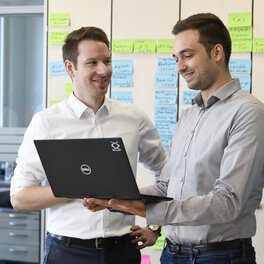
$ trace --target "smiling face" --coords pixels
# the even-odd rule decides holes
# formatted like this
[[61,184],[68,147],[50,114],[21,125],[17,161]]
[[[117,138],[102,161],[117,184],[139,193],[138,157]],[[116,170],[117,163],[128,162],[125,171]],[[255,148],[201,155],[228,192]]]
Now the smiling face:
[[212,88],[216,82],[217,78],[217,72],[216,61],[214,60],[214,56],[209,56],[205,48],[199,41],[199,31],[191,29],[178,33],[175,37],[173,48],[173,56],[176,60],[178,65],[178,71],[180,75],[184,78],[187,84],[190,89],[199,90],[207,90]]
[[78,48],[78,53],[77,64],[74,68],[74,64],[69,60],[65,60],[65,66],[68,73],[72,79],[74,86],[74,92],[75,96],[85,103],[90,102],[92,106],[96,102],[103,103],[105,94],[107,93],[109,84],[111,80],[112,71],[111,58],[110,52],[108,48],[105,43],[97,41],[91,40],[84,40],[79,43]]

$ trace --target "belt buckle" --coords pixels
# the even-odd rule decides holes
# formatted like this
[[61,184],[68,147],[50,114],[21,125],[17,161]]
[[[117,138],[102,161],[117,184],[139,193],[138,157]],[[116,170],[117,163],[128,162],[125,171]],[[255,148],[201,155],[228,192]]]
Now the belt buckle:
[[95,238],[95,245],[96,249],[100,249],[98,250],[103,249],[104,249],[103,243],[100,243],[101,239],[99,238]]

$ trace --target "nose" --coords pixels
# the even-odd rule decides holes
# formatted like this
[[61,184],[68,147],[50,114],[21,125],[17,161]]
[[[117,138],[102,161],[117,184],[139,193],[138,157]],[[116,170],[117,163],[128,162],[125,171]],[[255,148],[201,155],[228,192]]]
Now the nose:
[[178,59],[177,65],[178,67],[178,72],[180,73],[185,71],[187,67],[184,61],[185,60]]
[[103,62],[101,60],[99,63],[98,61],[97,68],[97,73],[100,74],[106,74],[108,69],[107,65]]

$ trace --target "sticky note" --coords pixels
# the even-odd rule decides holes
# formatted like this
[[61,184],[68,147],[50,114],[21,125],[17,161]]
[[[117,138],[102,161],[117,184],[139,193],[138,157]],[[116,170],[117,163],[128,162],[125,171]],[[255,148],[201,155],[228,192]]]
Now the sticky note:
[[157,44],[157,53],[172,53],[173,41],[173,39],[158,39]]
[[52,76],[58,76],[67,75],[67,71],[66,70],[63,62],[61,61],[57,62],[49,62],[49,75]]
[[155,105],[173,105],[177,103],[177,94],[176,90],[156,90],[155,93]]
[[148,255],[142,254],[141,257],[141,264],[150,264],[150,256]]
[[157,71],[158,73],[163,72],[170,72],[177,73],[177,67],[176,60],[174,58],[170,57],[165,57],[161,58],[158,58],[157,67]]
[[252,26],[252,13],[250,12],[246,12],[244,13],[232,13],[228,14],[228,28],[235,27],[248,27]]
[[112,45],[112,52],[115,53],[132,53],[134,48],[134,40],[113,40]]
[[231,74],[250,74],[251,72],[251,60],[249,59],[231,59],[229,62],[229,69]]
[[255,38],[253,41],[253,52],[264,52],[264,38]]
[[133,64],[132,60],[112,60],[112,67],[113,73],[127,73],[132,74],[133,72]]
[[134,53],[155,53],[156,51],[156,40],[150,39],[140,39],[136,40],[135,39],[134,48]]
[[184,91],[183,92],[183,105],[191,105],[192,103],[192,99],[200,92],[198,91],[190,90],[186,90]]
[[229,28],[229,32],[232,40],[251,39],[252,39],[252,27],[236,27],[234,28]]
[[132,74],[122,73],[114,73],[112,76],[111,83],[112,87],[120,88],[122,87],[126,88],[131,87],[133,87],[133,81]]
[[53,45],[60,45],[64,44],[65,39],[68,34],[68,32],[62,31],[49,31],[48,40],[48,44]]
[[178,75],[175,73],[157,73],[155,76],[155,87],[160,88],[175,88],[177,87]]
[[70,14],[68,13],[50,13],[49,16],[49,26],[54,27],[60,27],[69,26],[70,24]]
[[73,91],[73,84],[71,83],[67,83],[65,87],[64,94],[65,97],[68,97]]
[[232,52],[251,52],[252,50],[252,40],[234,40],[236,41],[232,41]]
[[111,94],[111,98],[114,100],[120,101],[125,103],[129,103],[132,104],[133,102],[133,97],[132,92],[128,91],[112,91]]

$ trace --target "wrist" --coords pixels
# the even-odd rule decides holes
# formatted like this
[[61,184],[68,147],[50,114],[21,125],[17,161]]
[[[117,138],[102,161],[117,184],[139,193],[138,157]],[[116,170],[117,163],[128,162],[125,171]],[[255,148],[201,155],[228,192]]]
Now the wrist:
[[158,238],[160,235],[161,237],[161,226],[155,224],[151,224],[146,227],[153,232],[156,236]]

